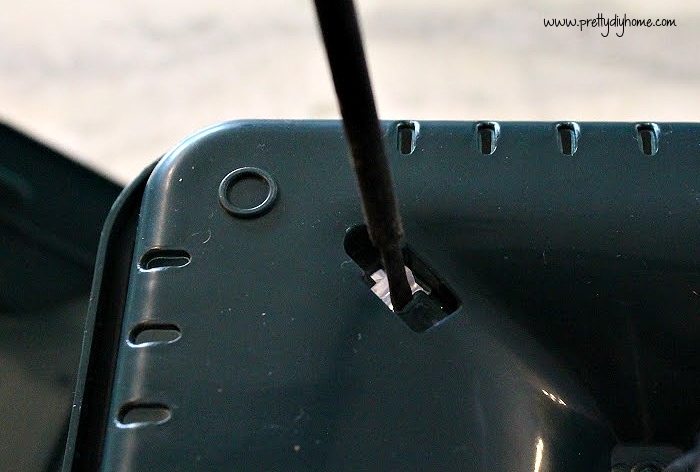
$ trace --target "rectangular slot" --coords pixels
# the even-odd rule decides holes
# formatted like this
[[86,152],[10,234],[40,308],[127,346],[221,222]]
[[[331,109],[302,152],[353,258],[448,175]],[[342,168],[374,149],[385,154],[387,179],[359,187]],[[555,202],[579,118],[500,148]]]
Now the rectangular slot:
[[[457,310],[461,304],[453,292],[438,276],[411,248],[407,247],[403,249],[407,274],[413,295],[413,300],[402,310],[396,313],[413,331],[422,332],[438,323]],[[346,233],[344,244],[346,253],[358,264],[364,273],[364,279],[372,292],[392,311],[387,278],[382,266],[379,253],[371,242],[365,225],[358,225],[349,229]]]
[[397,145],[401,154],[408,155],[413,153],[416,147],[418,124],[412,121],[407,121],[399,124],[397,128],[398,140]]
[[644,154],[650,156],[655,155],[658,151],[659,127],[654,123],[643,123],[636,125],[637,137],[640,149]]
[[485,155],[490,155],[494,153],[496,149],[499,133],[499,127],[498,123],[492,122],[482,122],[477,124],[476,128],[478,145],[480,152]]
[[561,123],[557,125],[557,135],[560,152],[565,155],[573,156],[577,150],[580,131],[578,123],[569,122],[567,123]]
[[[393,311],[394,311],[390,296],[389,284],[386,272],[382,269],[377,270],[369,276],[375,284],[371,288],[372,292],[378,297]],[[413,273],[410,268],[405,267],[406,274],[411,292],[415,295],[419,290],[429,294],[430,289],[422,286],[417,282]]]

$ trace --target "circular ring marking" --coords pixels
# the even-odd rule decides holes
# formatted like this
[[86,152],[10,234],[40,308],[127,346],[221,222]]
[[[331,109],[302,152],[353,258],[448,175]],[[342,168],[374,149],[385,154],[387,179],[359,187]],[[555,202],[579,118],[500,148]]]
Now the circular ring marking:
[[[251,218],[261,216],[273,207],[278,196],[278,186],[271,174],[259,168],[253,167],[242,167],[231,172],[221,181],[218,191],[219,201],[222,207],[233,216],[241,218]],[[240,207],[233,203],[229,197],[229,192],[234,185],[245,177],[252,177],[264,181],[268,189],[266,198],[262,202],[255,206],[248,208]]]

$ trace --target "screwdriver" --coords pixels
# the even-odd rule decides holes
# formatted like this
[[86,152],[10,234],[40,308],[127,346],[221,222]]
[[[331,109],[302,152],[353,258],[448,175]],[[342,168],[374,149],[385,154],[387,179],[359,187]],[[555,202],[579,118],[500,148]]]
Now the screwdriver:
[[345,133],[351,152],[351,159],[359,188],[365,221],[371,241],[380,254],[383,266],[387,276],[392,304],[395,311],[400,311],[413,297],[407,278],[402,249],[403,229],[390,171],[384,148],[355,8],[352,0],[315,0],[315,6],[343,121]]

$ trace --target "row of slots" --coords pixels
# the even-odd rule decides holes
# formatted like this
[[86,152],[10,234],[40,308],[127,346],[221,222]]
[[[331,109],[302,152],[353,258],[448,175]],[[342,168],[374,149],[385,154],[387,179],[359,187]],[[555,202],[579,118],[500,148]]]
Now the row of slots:
[[[492,155],[496,150],[500,134],[500,127],[498,122],[479,122],[475,127],[478,149],[483,155]],[[574,122],[564,122],[556,125],[556,137],[560,152],[565,155],[572,156],[577,152],[580,134],[580,126]],[[649,156],[655,155],[658,151],[660,130],[656,123],[640,123],[635,125],[640,152]],[[406,121],[398,124],[397,131],[398,136],[397,147],[400,153],[405,155],[414,153],[419,133],[419,123],[415,121]]]

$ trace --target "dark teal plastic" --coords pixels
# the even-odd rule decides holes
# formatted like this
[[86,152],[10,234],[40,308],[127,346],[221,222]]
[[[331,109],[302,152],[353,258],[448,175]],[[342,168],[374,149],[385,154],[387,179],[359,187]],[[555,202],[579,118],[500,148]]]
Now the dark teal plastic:
[[[692,243],[700,231],[700,126],[693,124],[659,124],[655,143],[641,142],[637,123],[533,123],[419,122],[413,151],[398,138],[399,121],[382,123],[409,247],[459,300],[458,309],[423,331],[411,328],[369,290],[364,272],[342,249],[346,230],[363,222],[340,122],[254,121],[225,123],[193,135],[164,157],[150,176],[138,211],[141,187],[135,186],[113,220],[131,221],[115,247],[110,246],[112,228],[103,235],[103,261],[121,261],[120,275],[95,287],[92,317],[97,335],[100,319],[120,320],[111,344],[86,345],[85,353],[114,348],[113,361],[85,375],[111,380],[76,404],[66,471],[241,470],[461,470],[608,471],[615,445],[664,443],[681,449],[691,446],[700,414],[700,357],[697,352],[700,249]],[[243,166],[262,169],[274,179],[278,190],[274,204],[258,215],[239,218],[220,203],[219,187],[227,175]],[[110,295],[117,302],[100,311],[100,300]],[[85,410],[94,407],[92,421],[85,420]]]
[[84,168],[56,150],[7,125],[0,124],[0,287],[0,419],[0,469],[28,472],[60,471],[78,365],[92,277],[100,232],[111,205],[121,190],[118,185]]

